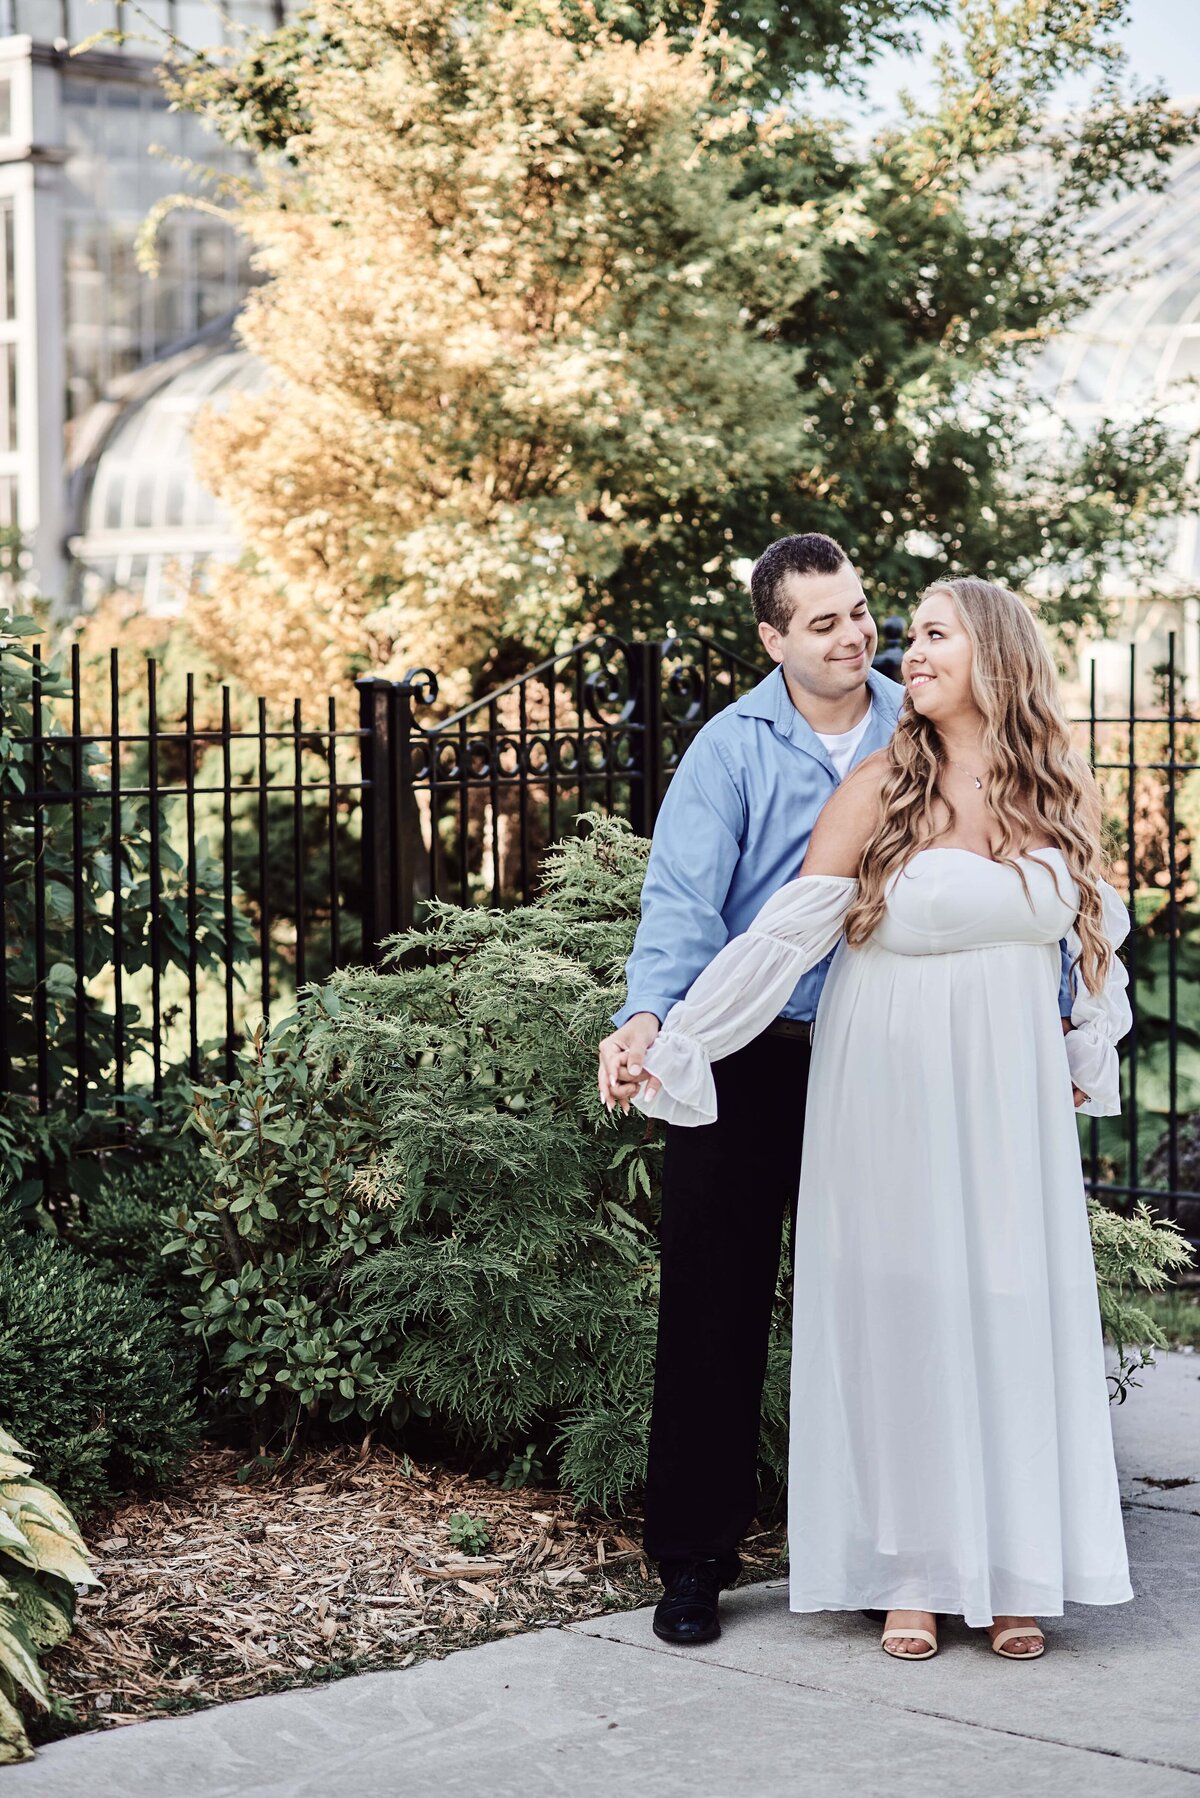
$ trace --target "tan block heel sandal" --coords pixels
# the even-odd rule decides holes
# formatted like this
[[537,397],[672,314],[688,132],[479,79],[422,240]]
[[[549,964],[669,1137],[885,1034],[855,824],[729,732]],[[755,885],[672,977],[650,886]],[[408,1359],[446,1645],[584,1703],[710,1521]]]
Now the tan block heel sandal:
[[[913,1626],[885,1630],[881,1638],[881,1647],[892,1659],[917,1661],[933,1657],[938,1651],[937,1639],[932,1632]],[[924,1652],[915,1654],[897,1653],[887,1648],[888,1640],[914,1638],[927,1642],[929,1646]]]
[[[1045,1640],[1041,1631],[1035,1627],[1025,1626],[1019,1626],[1005,1629],[992,1639],[992,1650],[1003,1658],[1019,1661],[1038,1659],[1045,1652]],[[1040,1645],[1030,1652],[1012,1653],[1005,1649],[1003,1644],[1013,1639],[1022,1637],[1036,1637]]]

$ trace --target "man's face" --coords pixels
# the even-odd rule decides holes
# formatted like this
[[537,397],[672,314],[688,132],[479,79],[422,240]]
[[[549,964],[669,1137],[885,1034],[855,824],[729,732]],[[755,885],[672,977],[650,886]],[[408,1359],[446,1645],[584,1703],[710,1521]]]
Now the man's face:
[[787,630],[783,634],[764,622],[757,627],[766,651],[798,689],[823,699],[839,699],[864,686],[877,645],[877,629],[868,609],[859,578],[847,562],[835,574],[787,575],[782,598],[793,607]]

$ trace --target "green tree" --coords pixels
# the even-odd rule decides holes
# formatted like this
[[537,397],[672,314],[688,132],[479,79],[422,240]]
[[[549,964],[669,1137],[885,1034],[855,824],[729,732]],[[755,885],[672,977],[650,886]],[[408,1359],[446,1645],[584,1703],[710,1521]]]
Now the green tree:
[[[594,5],[583,1],[320,0],[305,27],[254,42],[240,62],[179,68],[175,93],[259,151],[260,177],[237,205],[271,280],[249,302],[242,332],[277,374],[270,393],[244,398],[201,432],[205,472],[238,516],[250,554],[202,603],[206,637],[226,666],[270,668],[296,692],[374,662],[397,670],[422,659],[480,685],[507,641],[535,650],[589,622],[639,630],[707,623],[735,639],[749,630],[735,564],[784,529],[825,528],[839,536],[889,603],[904,605],[937,568],[1042,578],[1065,625],[1102,615],[1105,573],[1151,554],[1183,490],[1184,451],[1155,418],[1084,441],[1030,436],[1034,401],[1021,378],[1039,344],[1102,292],[1116,265],[1087,235],[1102,202],[1158,180],[1196,125],[1157,94],[1127,93],[1116,35],[1125,0],[960,0],[935,102],[867,141],[830,115],[832,100],[808,75],[845,84],[923,8],[722,8],[664,0]],[[1092,72],[1093,102],[1064,124],[1049,113],[1057,82]]]

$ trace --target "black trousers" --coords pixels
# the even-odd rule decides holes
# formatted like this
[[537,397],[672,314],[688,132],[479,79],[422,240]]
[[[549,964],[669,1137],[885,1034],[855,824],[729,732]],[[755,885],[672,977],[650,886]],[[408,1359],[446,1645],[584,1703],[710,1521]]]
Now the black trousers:
[[810,1051],[807,1038],[765,1035],[714,1065],[718,1121],[698,1128],[666,1127],[662,1201],[660,1306],[645,1510],[645,1549],[665,1573],[671,1563],[694,1558],[716,1558],[727,1581],[741,1568],[737,1550],[758,1506],[757,1464],[762,1392],[785,1214],[794,1217],[799,1184]]

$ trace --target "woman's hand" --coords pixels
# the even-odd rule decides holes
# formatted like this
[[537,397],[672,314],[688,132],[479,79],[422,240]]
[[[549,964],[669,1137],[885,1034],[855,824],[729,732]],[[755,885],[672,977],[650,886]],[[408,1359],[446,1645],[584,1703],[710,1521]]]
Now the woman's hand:
[[[1077,1086],[1072,1086],[1074,1106],[1077,1110],[1090,1096],[1084,1092]],[[1064,1038],[1069,1034],[1073,1027],[1070,1017],[1065,1015],[1062,1019],[1062,1027]]]
[[631,1100],[645,1080],[648,1096],[653,1096],[660,1084],[645,1073],[641,1065],[643,1057],[660,1032],[660,1021],[653,1013],[635,1013],[622,1027],[603,1040],[599,1046],[598,1088],[601,1101],[610,1112],[615,1103],[627,1116]]

